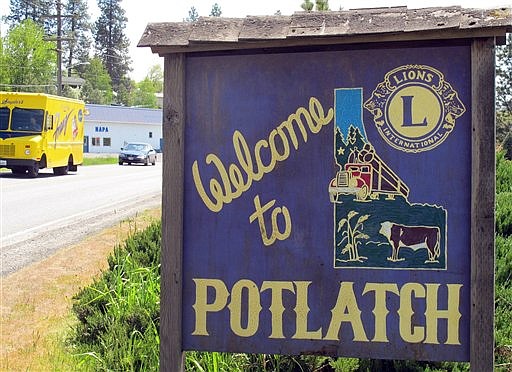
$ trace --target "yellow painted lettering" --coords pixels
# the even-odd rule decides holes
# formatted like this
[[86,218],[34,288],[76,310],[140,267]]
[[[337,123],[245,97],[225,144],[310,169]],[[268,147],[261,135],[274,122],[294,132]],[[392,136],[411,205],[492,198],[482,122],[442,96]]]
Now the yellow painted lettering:
[[[251,280],[242,279],[235,283],[231,291],[231,301],[228,307],[230,311],[230,322],[231,330],[237,335],[241,337],[248,337],[252,336],[257,332],[259,325],[259,315],[261,311],[260,297],[257,285]],[[242,292],[245,288],[247,292],[247,326],[244,328],[242,324]]]
[[271,293],[271,304],[269,308],[272,315],[272,324],[271,328],[272,332],[268,338],[277,338],[275,339],[285,338],[283,331],[283,319],[282,319],[285,308],[282,301],[283,291],[287,290],[293,293],[295,293],[294,287],[292,282],[282,281],[263,281],[260,292],[264,292],[265,290],[270,289]]
[[328,331],[324,339],[329,340],[339,340],[339,334],[342,322],[347,322],[351,324],[354,336],[353,341],[360,341],[369,342],[365,332],[361,318],[361,311],[358,307],[353,288],[353,282],[341,282],[336,304],[331,311],[332,315]]
[[[232,164],[226,168],[220,159],[213,153],[208,154],[205,159],[207,165],[213,163],[219,173],[220,181],[215,178],[210,179],[209,186],[210,197],[207,193],[201,179],[197,161],[193,162],[192,169],[193,179],[198,193],[207,208],[214,212],[219,212],[224,206],[240,196],[251,187],[253,181],[260,181],[264,175],[270,173],[275,169],[277,162],[286,160],[290,154],[289,139],[297,151],[300,144],[296,132],[297,127],[304,143],[308,141],[308,133],[304,125],[303,120],[307,123],[310,133],[317,134],[323,126],[330,124],[333,118],[333,108],[329,109],[326,115],[320,102],[312,96],[309,101],[309,111],[301,106],[283,122],[269,133],[268,140],[257,141],[254,149],[255,165],[248,145],[242,133],[236,129],[233,134],[233,148],[239,165]],[[267,165],[263,164],[261,153],[263,148],[270,149],[270,158]],[[282,148],[280,152],[276,146],[275,139],[278,135],[281,140]]]
[[[196,286],[196,300],[193,306],[195,313],[195,329],[192,335],[208,336],[209,335],[206,324],[207,312],[217,312],[221,310],[226,306],[229,293],[225,285],[221,280],[215,279],[193,279]],[[215,298],[212,303],[208,303],[207,296],[209,286],[215,290]]]
[[[269,142],[271,150],[271,155],[276,161],[282,161],[288,158],[290,151],[289,144],[284,132],[280,129],[275,129],[270,132],[269,138]],[[276,136],[279,136],[282,144],[282,153],[280,153],[276,146],[275,139]]]
[[[272,245],[276,240],[276,239],[283,240],[289,237],[291,233],[291,217],[287,207],[278,207],[273,210],[271,214],[271,222],[272,230],[270,236],[268,236],[265,223],[264,213],[268,210],[275,204],[276,200],[271,201],[262,206],[260,200],[259,195],[256,195],[254,199],[255,211],[249,217],[250,224],[251,223],[258,219],[258,223],[263,243],[266,246]],[[284,219],[284,230],[282,233],[279,229],[278,223],[277,221],[279,214],[282,214]]]
[[389,312],[386,302],[386,294],[389,292],[399,295],[398,285],[390,283],[367,283],[364,288],[363,295],[369,292],[375,292],[375,305],[373,310],[375,329],[375,335],[371,342],[389,342],[387,335],[387,316]]
[[447,319],[447,339],[445,344],[460,345],[459,336],[459,325],[461,314],[459,310],[460,290],[462,286],[461,284],[447,284],[448,295],[447,308],[446,310],[438,310],[438,291],[440,284],[434,284],[430,283],[426,285],[427,290],[425,315],[427,332],[425,343],[438,344],[438,337],[437,333],[438,327],[438,319],[443,318]]
[[322,339],[322,330],[321,326],[317,331],[308,331],[308,316],[310,309],[308,305],[308,288],[311,283],[310,281],[295,281],[294,283],[296,287],[297,292],[296,301],[296,305],[294,309],[296,316],[296,331],[292,338],[295,339]]
[[416,326],[412,326],[412,318],[414,314],[412,303],[413,292],[415,297],[424,298],[425,296],[425,289],[420,283],[405,283],[400,290],[400,306],[398,311],[399,317],[399,326],[400,334],[403,340],[410,343],[418,343],[423,341],[425,333],[424,327]]

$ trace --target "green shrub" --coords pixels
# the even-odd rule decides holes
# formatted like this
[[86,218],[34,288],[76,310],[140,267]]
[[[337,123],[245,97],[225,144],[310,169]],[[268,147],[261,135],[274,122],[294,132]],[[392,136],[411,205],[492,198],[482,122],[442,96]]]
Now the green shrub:
[[512,287],[512,236],[505,237],[501,235],[496,235],[496,276],[495,278],[496,286]]
[[[506,286],[499,284],[496,285],[495,298],[495,347],[496,365],[512,366],[512,286]],[[505,368],[502,370],[511,370],[506,368]]]
[[507,236],[512,234],[512,192],[503,192],[496,195],[496,232],[502,235]]
[[503,192],[512,192],[512,161],[506,159],[504,151],[498,151],[496,154],[496,193],[499,194]]
[[117,246],[108,260],[110,268],[90,286],[81,290],[74,298],[73,310],[79,321],[74,331],[71,341],[82,364],[88,369],[133,371],[146,370],[158,370],[159,360],[159,320],[160,270],[159,260],[161,228],[160,222],[155,222],[146,229],[135,234],[126,240],[123,246]]

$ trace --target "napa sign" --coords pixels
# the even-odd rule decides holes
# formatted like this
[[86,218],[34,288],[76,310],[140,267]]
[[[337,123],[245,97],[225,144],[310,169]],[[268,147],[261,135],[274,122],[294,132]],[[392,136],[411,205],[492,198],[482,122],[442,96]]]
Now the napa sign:
[[[202,77],[189,82],[186,119],[195,125],[186,125],[184,234],[183,269],[183,349],[290,354],[315,353],[358,357],[463,361],[469,359],[470,283],[471,158],[466,155],[471,152],[470,82],[460,77],[470,74],[468,46],[448,46],[443,48],[387,51],[375,64],[374,51],[335,51],[297,54],[290,66],[290,54],[222,56],[188,59],[187,74]],[[253,72],[261,70],[272,65],[273,79],[260,79]]]

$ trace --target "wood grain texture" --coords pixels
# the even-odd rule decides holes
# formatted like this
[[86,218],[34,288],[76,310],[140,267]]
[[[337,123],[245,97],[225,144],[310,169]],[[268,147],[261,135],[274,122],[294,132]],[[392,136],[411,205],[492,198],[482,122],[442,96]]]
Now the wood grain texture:
[[512,8],[506,8],[486,9],[488,10],[462,8],[457,6],[416,9],[401,7],[362,9],[343,11],[315,12],[297,12],[290,16],[252,16],[244,18],[202,17],[196,22],[149,23],[137,46],[151,47],[152,51],[158,54],[238,50],[262,48],[364,43],[395,41],[454,39],[458,38],[502,37],[508,32],[512,32]]
[[471,52],[472,86],[472,186],[471,201],[472,205],[471,240],[471,329],[470,362],[472,371],[492,371],[494,362],[494,308],[495,220],[494,208],[495,202],[495,135],[494,38],[473,40]]
[[160,371],[183,371],[184,365],[182,346],[182,284],[183,230],[184,170],[185,95],[185,56],[181,54],[165,55],[164,69],[163,136],[164,140],[163,157],[162,214],[161,288],[160,359]]

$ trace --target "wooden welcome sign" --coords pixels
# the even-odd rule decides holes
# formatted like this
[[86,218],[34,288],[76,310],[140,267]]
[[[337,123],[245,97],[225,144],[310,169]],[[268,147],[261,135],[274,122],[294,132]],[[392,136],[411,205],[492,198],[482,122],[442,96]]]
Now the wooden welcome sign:
[[471,361],[474,370],[489,369],[493,363],[494,161],[494,46],[510,28],[510,10],[475,11],[457,8],[420,10],[394,9],[298,14],[288,17],[248,17],[244,19],[202,18],[196,23],[149,24],[140,44],[165,56],[163,227],[161,327],[161,369],[180,369],[183,350],[295,354],[310,353],[367,358]]

